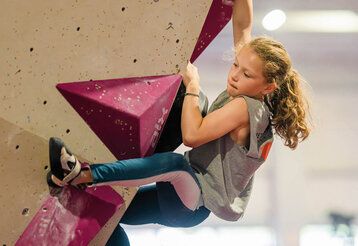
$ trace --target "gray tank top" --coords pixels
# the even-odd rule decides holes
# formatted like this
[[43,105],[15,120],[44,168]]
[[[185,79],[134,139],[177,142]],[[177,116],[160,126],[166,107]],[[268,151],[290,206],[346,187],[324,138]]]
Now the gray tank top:
[[[229,133],[220,138],[200,146],[189,151],[185,152],[185,157],[193,168],[197,171],[196,175],[201,186],[204,206],[210,210],[218,217],[230,221],[236,221],[242,216],[247,205],[250,195],[253,183],[253,177],[255,172],[265,160],[271,146],[273,139],[272,129],[270,123],[270,113],[268,108],[264,102],[245,96],[239,96],[244,98],[247,104],[250,123],[250,142],[248,146],[242,146],[234,142],[231,138]],[[220,108],[231,100],[225,89],[216,99],[211,106],[208,113]]]

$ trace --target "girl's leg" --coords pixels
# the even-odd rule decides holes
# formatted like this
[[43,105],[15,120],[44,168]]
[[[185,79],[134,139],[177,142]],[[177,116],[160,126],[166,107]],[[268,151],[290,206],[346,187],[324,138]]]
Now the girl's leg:
[[[134,225],[139,225],[153,223],[161,223],[161,216],[158,201],[158,196],[157,192],[156,185],[151,185],[139,188],[139,189],[126,211],[121,220],[120,223]],[[106,245],[107,246],[121,245],[125,246],[130,245],[129,240],[123,228],[119,223],[113,232]]]
[[186,207],[192,210],[196,209],[198,205],[201,193],[199,184],[193,170],[183,155],[171,152],[159,153],[153,155],[149,157],[117,161],[113,163],[85,165],[81,164],[60,139],[54,138],[50,138],[50,148],[51,180],[60,187],[67,184],[78,185],[90,183],[95,184],[115,184],[123,186],[140,186],[156,182],[170,182],[174,187],[176,192]]
[[161,153],[148,157],[117,161],[113,163],[101,164],[93,164],[90,166],[92,179],[93,184],[114,184],[124,186],[140,186],[156,182],[169,182],[174,187],[175,191],[185,206],[191,210],[195,210],[197,208],[201,193],[199,184],[192,169],[184,157],[180,154],[169,152]]
[[116,184],[124,186],[139,186],[149,184],[155,182],[169,182],[173,185],[176,192],[185,206],[191,210],[195,210],[198,206],[201,195],[200,186],[192,168],[186,160],[183,155],[171,152],[159,153],[153,155],[149,157],[117,161],[113,163],[85,165],[81,164],[78,160],[65,145],[61,139],[55,138],[50,138],[49,144],[50,150],[51,181],[58,186],[62,186],[68,184],[75,185],[84,183],[103,184]]
[[[193,170],[182,155],[169,152],[154,155],[149,157],[118,161],[114,163],[102,164],[94,164],[89,167],[81,165],[75,157],[73,156],[60,139],[50,138],[50,160],[52,175],[55,179],[55,183],[62,186],[68,183],[73,184],[78,181],[87,182],[92,182],[95,184],[104,184],[115,183],[125,186],[139,186],[154,182],[158,183],[154,186],[141,188],[138,192],[122,219],[120,223],[135,224],[140,224],[155,223],[175,227],[187,227],[197,225],[207,218],[210,212],[209,210],[202,206],[197,209],[200,196],[200,187]],[[120,227],[115,230],[114,235],[119,235],[119,240],[128,241],[123,230]]]
[[153,223],[173,227],[190,227],[199,224],[206,219],[210,212],[203,206],[193,211],[187,208],[183,203],[172,185],[168,182],[160,182],[147,186],[141,187],[136,194],[122,218],[120,222],[124,224],[133,225],[140,225]]
[[162,224],[162,217],[158,197],[158,191],[155,183],[147,186],[140,187],[129,206],[122,217],[120,223],[131,225],[135,225],[152,224],[150,223],[158,224]]
[[119,225],[118,225],[113,232],[111,236],[108,241],[107,240],[106,246],[130,246],[130,243],[128,237],[125,232],[123,228]]
[[[120,221],[121,224],[138,225],[147,224],[151,223],[164,225],[172,227],[191,227],[199,224],[207,218],[210,212],[209,210],[202,206],[198,210],[193,211],[185,207],[176,193],[173,186],[167,182],[161,182],[149,186],[141,187],[136,194],[133,200]],[[111,236],[106,245],[129,245],[128,237],[120,224],[119,224]]]

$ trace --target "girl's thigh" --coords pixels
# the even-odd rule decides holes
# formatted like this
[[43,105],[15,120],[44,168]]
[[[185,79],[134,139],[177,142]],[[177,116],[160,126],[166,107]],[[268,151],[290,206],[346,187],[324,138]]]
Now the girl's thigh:
[[153,223],[162,224],[161,221],[162,221],[158,198],[158,193],[157,189],[156,184],[153,184],[141,187],[140,187],[129,206],[125,212],[120,222],[121,223],[131,225],[140,225]]
[[177,194],[172,184],[168,182],[158,182],[157,185],[159,205],[161,211],[162,217],[162,224],[167,226],[174,227],[191,227],[199,224],[205,220],[209,216],[210,212],[208,209],[202,206],[197,209],[193,211],[187,208],[183,203]]
[[139,225],[153,223],[173,227],[190,227],[199,224],[209,216],[210,211],[203,206],[193,211],[187,208],[182,202],[172,185],[168,182],[158,182],[158,183],[142,187],[138,191],[130,205],[121,220],[120,223],[132,225]]

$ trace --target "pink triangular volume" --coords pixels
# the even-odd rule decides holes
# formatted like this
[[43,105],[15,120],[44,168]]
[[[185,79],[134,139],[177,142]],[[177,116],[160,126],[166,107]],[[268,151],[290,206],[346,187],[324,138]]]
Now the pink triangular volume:
[[58,84],[57,87],[61,93],[118,160],[147,156],[153,153],[161,132],[171,108],[182,79],[180,75],[166,75],[164,76],[156,76],[127,78],[104,80],[66,83]]
[[226,25],[230,21],[232,13],[232,6],[228,6],[227,4],[223,4],[223,0],[213,0],[212,4],[210,8],[202,29],[195,47],[190,60],[192,62],[194,62],[212,41],[220,32]]
[[15,246],[42,245],[66,245],[70,246],[83,245],[88,245],[90,242],[107,222],[122,205],[124,202],[123,198],[115,191],[111,187],[107,186],[90,187],[83,191],[67,185],[62,191],[55,196],[49,195],[40,208],[16,243]]

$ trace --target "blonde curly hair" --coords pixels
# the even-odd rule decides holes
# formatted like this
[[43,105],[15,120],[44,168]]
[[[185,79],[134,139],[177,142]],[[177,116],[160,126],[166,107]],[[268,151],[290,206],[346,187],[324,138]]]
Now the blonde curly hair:
[[265,96],[265,101],[272,113],[271,121],[276,133],[284,140],[284,144],[292,149],[296,148],[298,143],[306,139],[310,133],[310,128],[307,119],[309,112],[309,107],[308,102],[302,91],[301,84],[304,81],[297,71],[293,69],[290,57],[282,44],[269,37],[259,37],[250,41],[247,45],[254,50],[263,62],[264,66],[263,70],[263,74],[269,84],[276,82],[278,87],[275,91]]

